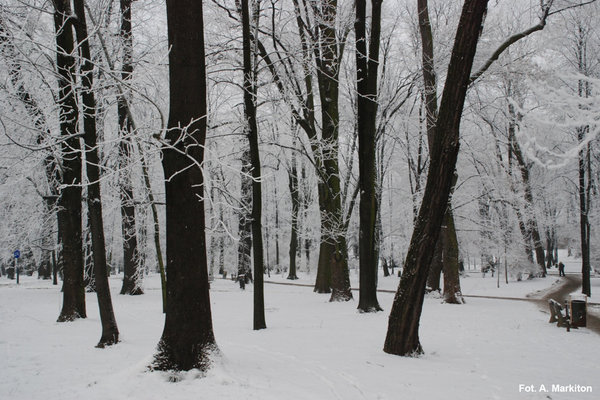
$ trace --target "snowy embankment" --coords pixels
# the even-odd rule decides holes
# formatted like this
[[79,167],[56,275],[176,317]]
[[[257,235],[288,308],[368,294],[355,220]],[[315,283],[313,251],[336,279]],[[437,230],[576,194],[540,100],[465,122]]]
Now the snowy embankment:
[[[470,298],[464,306],[446,305],[433,298],[426,299],[421,326],[421,338],[426,354],[419,358],[405,358],[384,354],[382,350],[393,293],[379,293],[379,299],[385,311],[377,314],[358,314],[355,303],[328,303],[328,295],[316,295],[307,287],[269,285],[265,287],[267,330],[252,332],[252,284],[243,292],[232,281],[217,279],[211,289],[215,334],[222,354],[206,377],[197,380],[194,373],[182,374],[178,383],[169,383],[169,374],[145,372],[162,331],[163,321],[158,276],[152,275],[146,278],[146,295],[133,297],[117,295],[120,281],[112,278],[113,299],[122,339],[118,345],[104,350],[93,348],[101,334],[95,294],[87,294],[88,318],[71,323],[55,323],[61,304],[61,290],[46,281],[24,276],[19,287],[0,277],[0,399],[54,400],[91,399],[183,399],[426,399],[453,398],[486,399],[595,399],[600,391],[597,366],[600,355],[600,336],[585,329],[569,332],[547,323],[548,317],[534,303]],[[462,281],[464,292],[519,297],[550,285],[556,277],[500,285],[488,275],[484,280],[479,273],[473,273]],[[553,385],[579,385],[592,387],[593,393],[552,393]],[[381,278],[380,286],[395,288],[398,279]],[[575,386],[562,389],[578,390]]]

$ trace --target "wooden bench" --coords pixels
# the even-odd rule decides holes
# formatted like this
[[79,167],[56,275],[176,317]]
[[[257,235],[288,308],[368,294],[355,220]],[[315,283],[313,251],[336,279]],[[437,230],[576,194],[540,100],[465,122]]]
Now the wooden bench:
[[549,302],[549,306],[551,314],[550,318],[549,323],[557,322],[557,327],[565,327],[569,333],[571,326],[569,313],[567,308],[563,307],[560,303],[550,298]]

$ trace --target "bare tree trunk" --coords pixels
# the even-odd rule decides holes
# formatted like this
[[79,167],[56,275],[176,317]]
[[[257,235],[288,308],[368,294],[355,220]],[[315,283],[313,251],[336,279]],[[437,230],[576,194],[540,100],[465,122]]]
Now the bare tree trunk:
[[[591,144],[589,143],[579,151],[578,158],[578,183],[580,232],[582,259],[582,293],[591,297],[590,264],[590,249],[591,225],[589,221],[590,203],[592,186],[591,163]],[[589,74],[587,57],[587,40],[585,30],[579,24],[576,48],[576,54],[578,58],[578,72],[586,76]],[[591,94],[590,82],[580,79],[578,82],[578,97],[589,98]],[[589,126],[582,126],[577,129],[577,138],[580,144],[585,140],[590,130]]]
[[58,202],[59,237],[62,245],[61,256],[63,271],[63,306],[57,322],[71,321],[78,318],[86,318],[85,297],[85,287],[83,282],[84,266],[83,268],[81,209],[82,191],[81,187],[82,161],[80,141],[77,127],[79,118],[75,90],[75,60],[72,55],[74,48],[73,27],[70,4],[68,0],[57,0],[53,3],[55,7],[54,18],[57,48],[57,66],[59,81],[60,129],[63,140],[61,145],[62,155],[62,188]]
[[249,283],[252,279],[252,262],[251,255],[253,242],[252,241],[252,218],[251,214],[252,200],[252,190],[251,165],[249,146],[243,152],[241,160],[242,163],[240,176],[241,180],[241,205],[238,214],[238,234],[239,238],[238,247],[238,279],[244,279],[244,284]]
[[98,152],[96,122],[96,103],[93,91],[93,65],[91,61],[90,47],[83,0],[74,0],[74,9],[77,19],[75,26],[77,41],[82,59],[80,69],[83,90],[82,91],[84,138],[86,161],[86,169],[88,181],[88,191],[87,202],[93,253],[94,273],[96,290],[102,327],[102,335],[96,347],[102,348],[117,343],[119,339],[119,333],[113,309],[108,278],[108,274],[102,214],[102,204],[100,188],[100,160]]
[[189,370],[195,368],[204,371],[210,367],[212,355],[218,351],[213,334],[206,255],[203,172],[200,166],[203,161],[206,132],[206,78],[203,17],[203,2],[192,0],[167,0],[168,43],[171,50],[169,54],[170,108],[166,139],[167,145],[163,150],[163,166],[165,175],[167,226],[167,309],[163,333],[158,345],[158,350],[151,367],[158,370]]
[[247,124],[244,128],[249,139],[252,179],[252,240],[254,275],[254,305],[253,330],[266,329],[264,310],[264,289],[263,285],[264,275],[264,265],[262,227],[262,204],[261,171],[258,137],[258,130],[256,118],[256,96],[257,92],[255,71],[253,71],[251,45],[252,41],[250,29],[250,19],[248,7],[248,0],[241,0],[242,25],[243,37],[244,107],[244,113]]
[[[138,269],[140,255],[138,251],[138,246],[134,200],[131,178],[131,172],[128,167],[132,151],[132,141],[131,136],[134,131],[132,122],[129,117],[128,94],[124,93],[118,96],[118,111],[119,129],[121,136],[119,146],[120,193],[122,224],[123,248],[123,267],[124,271],[123,282],[120,294],[138,295],[143,294],[140,281],[143,274]],[[120,9],[121,19],[120,36],[122,47],[122,72],[121,77],[126,86],[131,79],[133,68],[132,58],[133,46],[131,15],[131,0],[120,0]]]
[[292,211],[291,218],[291,232],[289,254],[289,258],[290,262],[288,275],[287,279],[294,280],[298,279],[296,261],[296,255],[298,248],[298,221],[300,204],[298,179],[295,153],[292,152],[291,165],[289,172],[289,186],[291,198]]
[[423,352],[418,332],[425,291],[425,285],[431,262],[433,252],[437,243],[444,215],[451,191],[459,148],[459,135],[460,123],[474,57],[482,27],[483,20],[487,7],[487,0],[465,0],[457,31],[437,121],[434,145],[431,152],[431,160],[423,200],[411,240],[401,280],[392,307],[384,349],[387,353],[407,356]]
[[358,94],[357,105],[359,156],[360,212],[360,238],[359,243],[360,265],[360,288],[358,309],[362,312],[374,312],[382,310],[377,299],[377,285],[376,278],[378,262],[378,252],[376,248],[376,218],[379,206],[377,201],[376,132],[377,100],[377,88],[381,14],[381,0],[371,0],[371,6],[372,10],[370,35],[367,48],[366,15],[366,0],[356,0],[356,18],[355,23],[356,51],[357,87]]
[[524,196],[527,207],[527,219],[525,223],[526,228],[532,241],[536,256],[536,261],[542,272],[542,276],[546,276],[547,273],[545,263],[545,257],[542,243],[536,218],[534,214],[534,206],[533,193],[530,180],[530,166],[526,161],[515,135],[516,124],[519,118],[516,112],[513,104],[508,104],[509,114],[513,123],[510,125],[514,128],[509,129],[509,141],[511,146],[511,150],[515,157],[520,171],[524,189]]
[[444,290],[443,295],[445,303],[454,304],[464,304],[460,283],[458,244],[452,208],[447,208],[444,218],[445,231],[442,235],[442,241],[444,241],[443,248],[445,252],[443,256],[444,286]]
[[[451,200],[450,199],[445,212],[449,214],[444,217],[444,226],[441,232],[442,240],[438,240],[433,262],[428,279],[428,286],[433,290],[439,290],[440,272],[444,270],[444,296],[452,303],[458,304],[463,302],[457,299],[460,295],[460,280],[458,268],[458,242],[452,212]],[[429,16],[427,0],[418,0],[419,26],[422,44],[422,58],[426,116],[427,134],[430,153],[433,146],[438,113],[437,100],[437,90],[432,30]],[[446,281],[453,283],[446,286]],[[452,186],[456,184],[456,177]],[[456,246],[451,248],[447,246]],[[458,288],[458,292],[454,291]]]

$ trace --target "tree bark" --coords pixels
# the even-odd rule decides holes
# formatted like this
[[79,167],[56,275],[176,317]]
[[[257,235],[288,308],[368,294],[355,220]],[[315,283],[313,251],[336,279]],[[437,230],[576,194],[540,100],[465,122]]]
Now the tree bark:
[[239,238],[238,245],[238,267],[237,271],[239,279],[244,279],[244,284],[249,283],[252,279],[252,257],[252,217],[251,213],[252,207],[252,189],[251,166],[251,159],[249,147],[244,149],[241,160],[241,171],[240,175],[241,181],[241,206],[238,215],[238,234]]
[[63,140],[61,145],[62,155],[62,186],[58,203],[59,208],[58,215],[59,238],[62,245],[61,257],[63,270],[63,305],[57,322],[71,321],[78,318],[86,318],[84,275],[82,244],[81,184],[82,164],[80,141],[78,134],[78,111],[75,90],[75,60],[72,54],[74,49],[73,24],[69,0],[57,0],[53,2],[55,7],[54,20],[56,35],[60,117],[60,129]]
[[444,284],[443,298],[445,303],[454,304],[464,304],[460,283],[458,244],[452,208],[447,208],[444,218],[445,231],[442,237],[444,253],[443,258]]
[[[450,214],[444,217],[444,225],[441,232],[442,240],[437,241],[435,255],[428,279],[428,286],[433,290],[440,290],[440,272],[444,270],[444,281],[453,282],[448,286],[444,285],[444,295],[448,297],[450,303],[463,303],[456,298],[460,296],[460,280],[458,268],[459,257],[457,237],[450,199],[445,212]],[[433,37],[429,15],[427,0],[418,0],[419,27],[422,45],[422,57],[427,134],[429,149],[433,148],[438,111],[437,102],[437,89],[434,56]],[[457,182],[455,177],[453,187]],[[447,246],[456,246],[451,248]]]
[[258,130],[256,118],[256,97],[257,93],[252,61],[250,18],[248,7],[248,0],[241,0],[243,44],[243,64],[244,112],[246,121],[245,130],[249,140],[252,180],[252,241],[254,276],[254,299],[253,330],[266,329],[264,310],[264,265],[262,227],[262,198],[260,157],[258,139]]
[[515,157],[517,162],[523,183],[524,189],[524,197],[527,207],[527,219],[525,223],[525,227],[528,233],[528,237],[533,241],[533,248],[535,251],[536,261],[542,272],[542,276],[545,277],[547,273],[545,262],[545,256],[537,222],[534,213],[534,205],[533,192],[530,180],[530,167],[525,158],[516,137],[515,131],[517,122],[519,118],[513,105],[509,103],[508,107],[510,116],[512,121],[510,125],[513,129],[509,129],[509,141],[512,153]]
[[431,154],[431,160],[423,199],[408,251],[401,280],[392,307],[384,349],[386,353],[408,356],[424,352],[419,340],[418,330],[424,297],[426,280],[451,190],[459,147],[459,128],[472,66],[487,6],[487,0],[465,0],[457,31],[436,125],[434,145]]
[[169,54],[170,109],[166,138],[167,146],[163,148],[163,167],[165,174],[166,201],[167,257],[167,309],[164,329],[151,368],[159,370],[189,370],[195,368],[205,372],[211,365],[211,356],[218,351],[213,333],[206,256],[203,172],[200,167],[203,161],[206,132],[207,101],[203,16],[203,2],[191,0],[167,0],[168,43],[171,50]]
[[296,261],[296,254],[298,250],[298,222],[300,205],[299,192],[298,178],[295,153],[292,153],[291,164],[288,176],[292,210],[291,219],[291,231],[289,253],[289,270],[287,279],[294,280],[298,279]]
[[[134,199],[129,161],[133,150],[131,136],[134,131],[129,115],[128,99],[129,93],[121,93],[118,98],[118,117],[120,137],[119,149],[120,193],[123,245],[123,263],[124,273],[123,282],[120,294],[138,295],[143,294],[140,281],[143,274],[138,270],[139,259]],[[131,0],[120,0],[121,25],[119,34],[122,46],[122,68],[121,79],[126,85],[131,79],[133,68],[132,58],[133,46],[131,15]]]
[[376,246],[376,219],[379,205],[377,201],[376,132],[377,100],[377,87],[381,15],[381,0],[371,0],[371,7],[372,11],[370,36],[367,44],[366,19],[366,0],[356,0],[356,18],[355,22],[357,87],[358,94],[357,101],[360,201],[360,229],[359,242],[360,288],[358,309],[362,312],[371,312],[382,311],[377,299],[377,279],[378,253]]
[[81,57],[80,69],[82,85],[83,123],[84,129],[84,148],[86,156],[86,169],[88,181],[88,192],[87,201],[93,256],[95,284],[102,327],[102,335],[96,347],[102,348],[117,343],[119,339],[119,333],[113,309],[108,278],[104,232],[102,213],[102,204],[100,186],[100,160],[98,152],[96,121],[96,103],[93,91],[93,65],[91,61],[90,47],[83,0],[74,0],[74,9],[77,20],[75,24],[75,30]]

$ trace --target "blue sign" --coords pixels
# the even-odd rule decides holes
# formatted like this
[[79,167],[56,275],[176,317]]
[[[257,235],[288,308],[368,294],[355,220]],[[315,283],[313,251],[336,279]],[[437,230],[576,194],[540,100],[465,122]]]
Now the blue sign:
[[14,253],[14,258],[18,259],[19,258],[21,254],[19,250],[15,250]]

